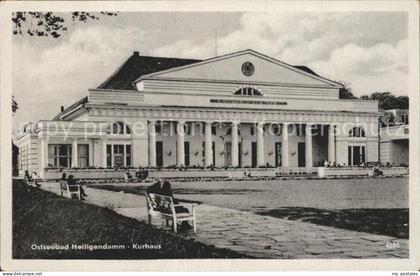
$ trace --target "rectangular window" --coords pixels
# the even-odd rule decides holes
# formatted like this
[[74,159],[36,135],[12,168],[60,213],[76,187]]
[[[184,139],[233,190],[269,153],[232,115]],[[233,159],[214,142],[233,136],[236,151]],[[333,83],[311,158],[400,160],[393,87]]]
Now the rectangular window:
[[131,165],[131,145],[126,145],[126,157],[125,155],[126,161],[126,167],[130,167]]
[[48,145],[48,165],[51,166],[59,168],[70,168],[71,166],[71,156],[72,146],[67,144],[52,144]]
[[87,168],[89,165],[89,145],[87,144],[79,144],[77,149],[78,153],[77,155],[78,157],[78,167],[81,168]]
[[112,145],[107,145],[107,167],[112,167]]
[[253,136],[255,135],[255,130],[254,126],[251,126],[250,129],[250,135]]

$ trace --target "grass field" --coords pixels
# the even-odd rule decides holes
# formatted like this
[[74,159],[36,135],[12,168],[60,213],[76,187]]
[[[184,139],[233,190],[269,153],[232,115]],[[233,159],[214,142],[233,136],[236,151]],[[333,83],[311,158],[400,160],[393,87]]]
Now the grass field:
[[409,239],[409,229],[408,225],[409,221],[409,209],[350,209],[330,210],[310,208],[300,208],[294,207],[292,208],[282,208],[262,211],[255,213],[279,218],[285,218],[291,220],[298,220],[311,223],[345,229],[371,233],[375,234],[386,235],[398,238],[405,239]]
[[[388,178],[384,179],[353,179],[331,180],[299,180],[277,181],[230,181],[186,183],[176,182],[172,184],[174,196],[182,201],[191,202],[198,202],[210,205],[253,212],[258,214],[293,220],[297,220],[339,228],[377,234],[387,235],[399,238],[408,238],[409,232],[408,185],[408,178]],[[146,186],[103,185],[94,187],[118,192],[122,191],[135,194],[144,194]]]
[[[108,209],[86,204],[76,200],[67,199],[26,185],[21,181],[13,180],[13,258],[20,259],[145,259],[158,259],[168,258],[172,259],[189,258],[242,258],[246,256],[229,250],[220,249],[194,241],[190,239],[182,238],[170,232],[164,231],[142,222],[119,215]],[[75,244],[80,245],[86,244],[93,245],[124,245],[125,249],[113,250],[39,250],[30,249],[34,245],[52,245],[55,244],[63,246]],[[157,249],[136,249],[133,243],[141,246],[146,244]]]

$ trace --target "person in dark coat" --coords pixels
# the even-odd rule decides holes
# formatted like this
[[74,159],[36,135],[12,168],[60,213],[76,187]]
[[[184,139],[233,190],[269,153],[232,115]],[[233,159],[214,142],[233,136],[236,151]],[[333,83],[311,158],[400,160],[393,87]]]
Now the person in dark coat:
[[[147,188],[147,193],[160,194],[158,195],[168,196],[172,198],[174,204],[179,204],[179,201],[173,197],[173,193],[171,187],[171,185],[169,181],[165,181],[161,179],[158,179],[155,183]],[[188,209],[182,206],[175,206],[175,212],[178,213],[189,213]]]
[[[68,180],[67,178],[67,183],[69,187],[69,189],[73,188],[70,186],[74,186],[77,185],[77,181],[74,177],[73,175],[69,175]],[[83,200],[85,199],[83,198],[88,196],[85,192],[82,186],[80,184],[80,188],[81,200]],[[65,177],[65,174],[62,175]]]

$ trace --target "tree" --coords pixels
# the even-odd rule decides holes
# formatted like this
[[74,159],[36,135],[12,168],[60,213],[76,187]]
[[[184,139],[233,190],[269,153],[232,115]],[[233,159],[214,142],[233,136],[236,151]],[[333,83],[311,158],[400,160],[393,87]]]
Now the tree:
[[409,100],[408,96],[401,96],[397,97],[397,102],[398,108],[403,109],[409,109]]
[[[18,35],[29,34],[30,36],[49,37],[57,38],[61,36],[63,32],[67,30],[66,21],[67,19],[61,14],[50,12],[14,12],[12,16],[13,28],[13,34]],[[72,22],[86,22],[89,20],[98,20],[102,16],[116,16],[117,12],[102,12],[98,13],[82,12],[71,12],[71,18]]]
[[377,100],[379,103],[379,108],[382,109],[386,110],[391,109],[408,109],[409,107],[409,100],[408,96],[399,96],[397,97],[390,92],[375,92],[368,96],[366,95],[360,97],[360,99],[371,100]]

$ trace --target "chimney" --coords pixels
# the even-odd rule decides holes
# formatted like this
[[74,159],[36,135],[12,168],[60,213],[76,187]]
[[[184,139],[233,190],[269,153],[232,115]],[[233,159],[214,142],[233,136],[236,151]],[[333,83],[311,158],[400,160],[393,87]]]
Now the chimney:
[[61,106],[61,112],[65,111],[64,110],[64,106]]
[[133,54],[135,56],[139,56],[139,51],[134,51]]

